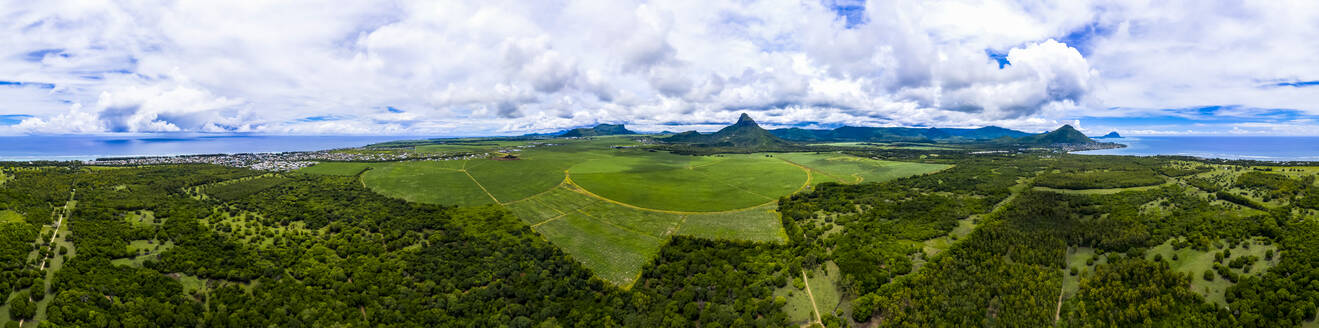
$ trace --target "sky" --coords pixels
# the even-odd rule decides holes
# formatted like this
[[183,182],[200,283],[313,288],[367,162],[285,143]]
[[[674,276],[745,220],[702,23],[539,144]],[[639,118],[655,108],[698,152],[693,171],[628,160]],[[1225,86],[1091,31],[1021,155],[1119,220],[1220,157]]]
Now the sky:
[[602,123],[623,123],[638,131],[714,130],[746,112],[768,127],[830,128],[839,126],[1006,127],[1037,133],[1068,123],[1093,136],[1115,131],[1128,135],[1319,135],[1319,1],[1114,0],[1022,1],[704,0],[484,1],[190,1],[0,0],[0,135],[155,133],[249,133],[253,134],[478,136],[541,133]]

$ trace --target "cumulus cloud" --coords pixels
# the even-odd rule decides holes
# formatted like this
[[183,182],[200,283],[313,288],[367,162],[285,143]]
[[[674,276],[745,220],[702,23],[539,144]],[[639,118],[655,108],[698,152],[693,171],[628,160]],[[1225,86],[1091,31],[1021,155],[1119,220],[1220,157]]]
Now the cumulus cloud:
[[129,2],[72,3],[60,1],[16,2],[0,8],[0,81],[41,83],[50,89],[0,83],[0,115],[25,115],[21,123],[0,127],[0,133],[230,132],[321,134],[397,134],[468,135],[542,132],[597,123],[627,123],[651,131],[712,127],[746,110],[768,125],[972,126],[995,125],[1038,131],[1080,118],[1160,114],[1164,109],[1228,104],[1248,108],[1288,108],[1319,116],[1319,88],[1297,83],[1318,80],[1319,5],[1309,2],[1216,3],[1171,1],[814,1],[561,1],[557,2],[372,0],[326,5],[319,1]]

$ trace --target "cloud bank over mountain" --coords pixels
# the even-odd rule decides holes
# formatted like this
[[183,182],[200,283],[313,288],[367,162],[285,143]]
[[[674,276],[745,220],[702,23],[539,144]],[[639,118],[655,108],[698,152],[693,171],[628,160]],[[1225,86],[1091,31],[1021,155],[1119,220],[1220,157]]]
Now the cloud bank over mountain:
[[[623,121],[641,131],[679,130],[672,125],[699,127],[749,112],[766,125],[826,126],[845,125],[972,127],[992,124],[1037,132],[1080,120],[1095,129],[1169,134],[1184,131],[1296,134],[1319,130],[1319,3],[1310,1],[1236,2],[1172,1],[675,1],[351,1],[331,5],[318,1],[168,1],[112,2],[30,1],[0,5],[0,119],[0,133],[237,132],[284,134],[394,134],[461,135],[516,134]],[[1150,117],[1161,123],[1141,125],[1123,119]]]

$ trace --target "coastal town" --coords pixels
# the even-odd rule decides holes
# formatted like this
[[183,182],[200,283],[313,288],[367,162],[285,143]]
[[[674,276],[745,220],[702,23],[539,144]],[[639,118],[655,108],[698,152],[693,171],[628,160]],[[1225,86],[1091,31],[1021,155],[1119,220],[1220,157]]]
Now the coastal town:
[[209,164],[269,171],[290,171],[314,165],[319,162],[331,161],[379,162],[422,160],[459,160],[489,157],[489,153],[483,154],[464,153],[454,154],[434,154],[409,151],[377,152],[351,152],[340,149],[305,152],[253,153],[164,156],[105,158],[83,161],[87,165],[116,166],[127,166],[169,164]]

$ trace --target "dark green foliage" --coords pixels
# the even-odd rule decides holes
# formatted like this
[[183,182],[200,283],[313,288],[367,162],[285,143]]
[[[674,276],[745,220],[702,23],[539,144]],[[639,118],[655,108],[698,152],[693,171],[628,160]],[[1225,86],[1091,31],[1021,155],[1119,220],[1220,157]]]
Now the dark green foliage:
[[36,304],[29,299],[29,295],[27,291],[23,291],[14,294],[8,301],[9,309],[9,313],[12,318],[19,319],[29,319],[33,318],[36,312]]
[[264,190],[275,187],[287,181],[285,177],[274,175],[267,175],[258,177],[240,180],[208,186],[202,189],[204,193],[221,201],[233,201]]
[[1156,185],[1164,183],[1164,179],[1148,169],[1140,169],[1128,171],[1097,171],[1058,173],[1048,172],[1036,178],[1036,185],[1060,189],[1072,189],[1076,190],[1087,189],[1098,189],[1121,188]]
[[1189,283],[1188,278],[1169,270],[1167,264],[1147,261],[1140,259],[1118,259],[1110,263],[1099,265],[1091,276],[1081,279],[1078,295],[1067,302],[1061,326],[1129,327],[1134,326],[1235,327],[1231,316],[1225,311],[1220,311],[1186,288]]

